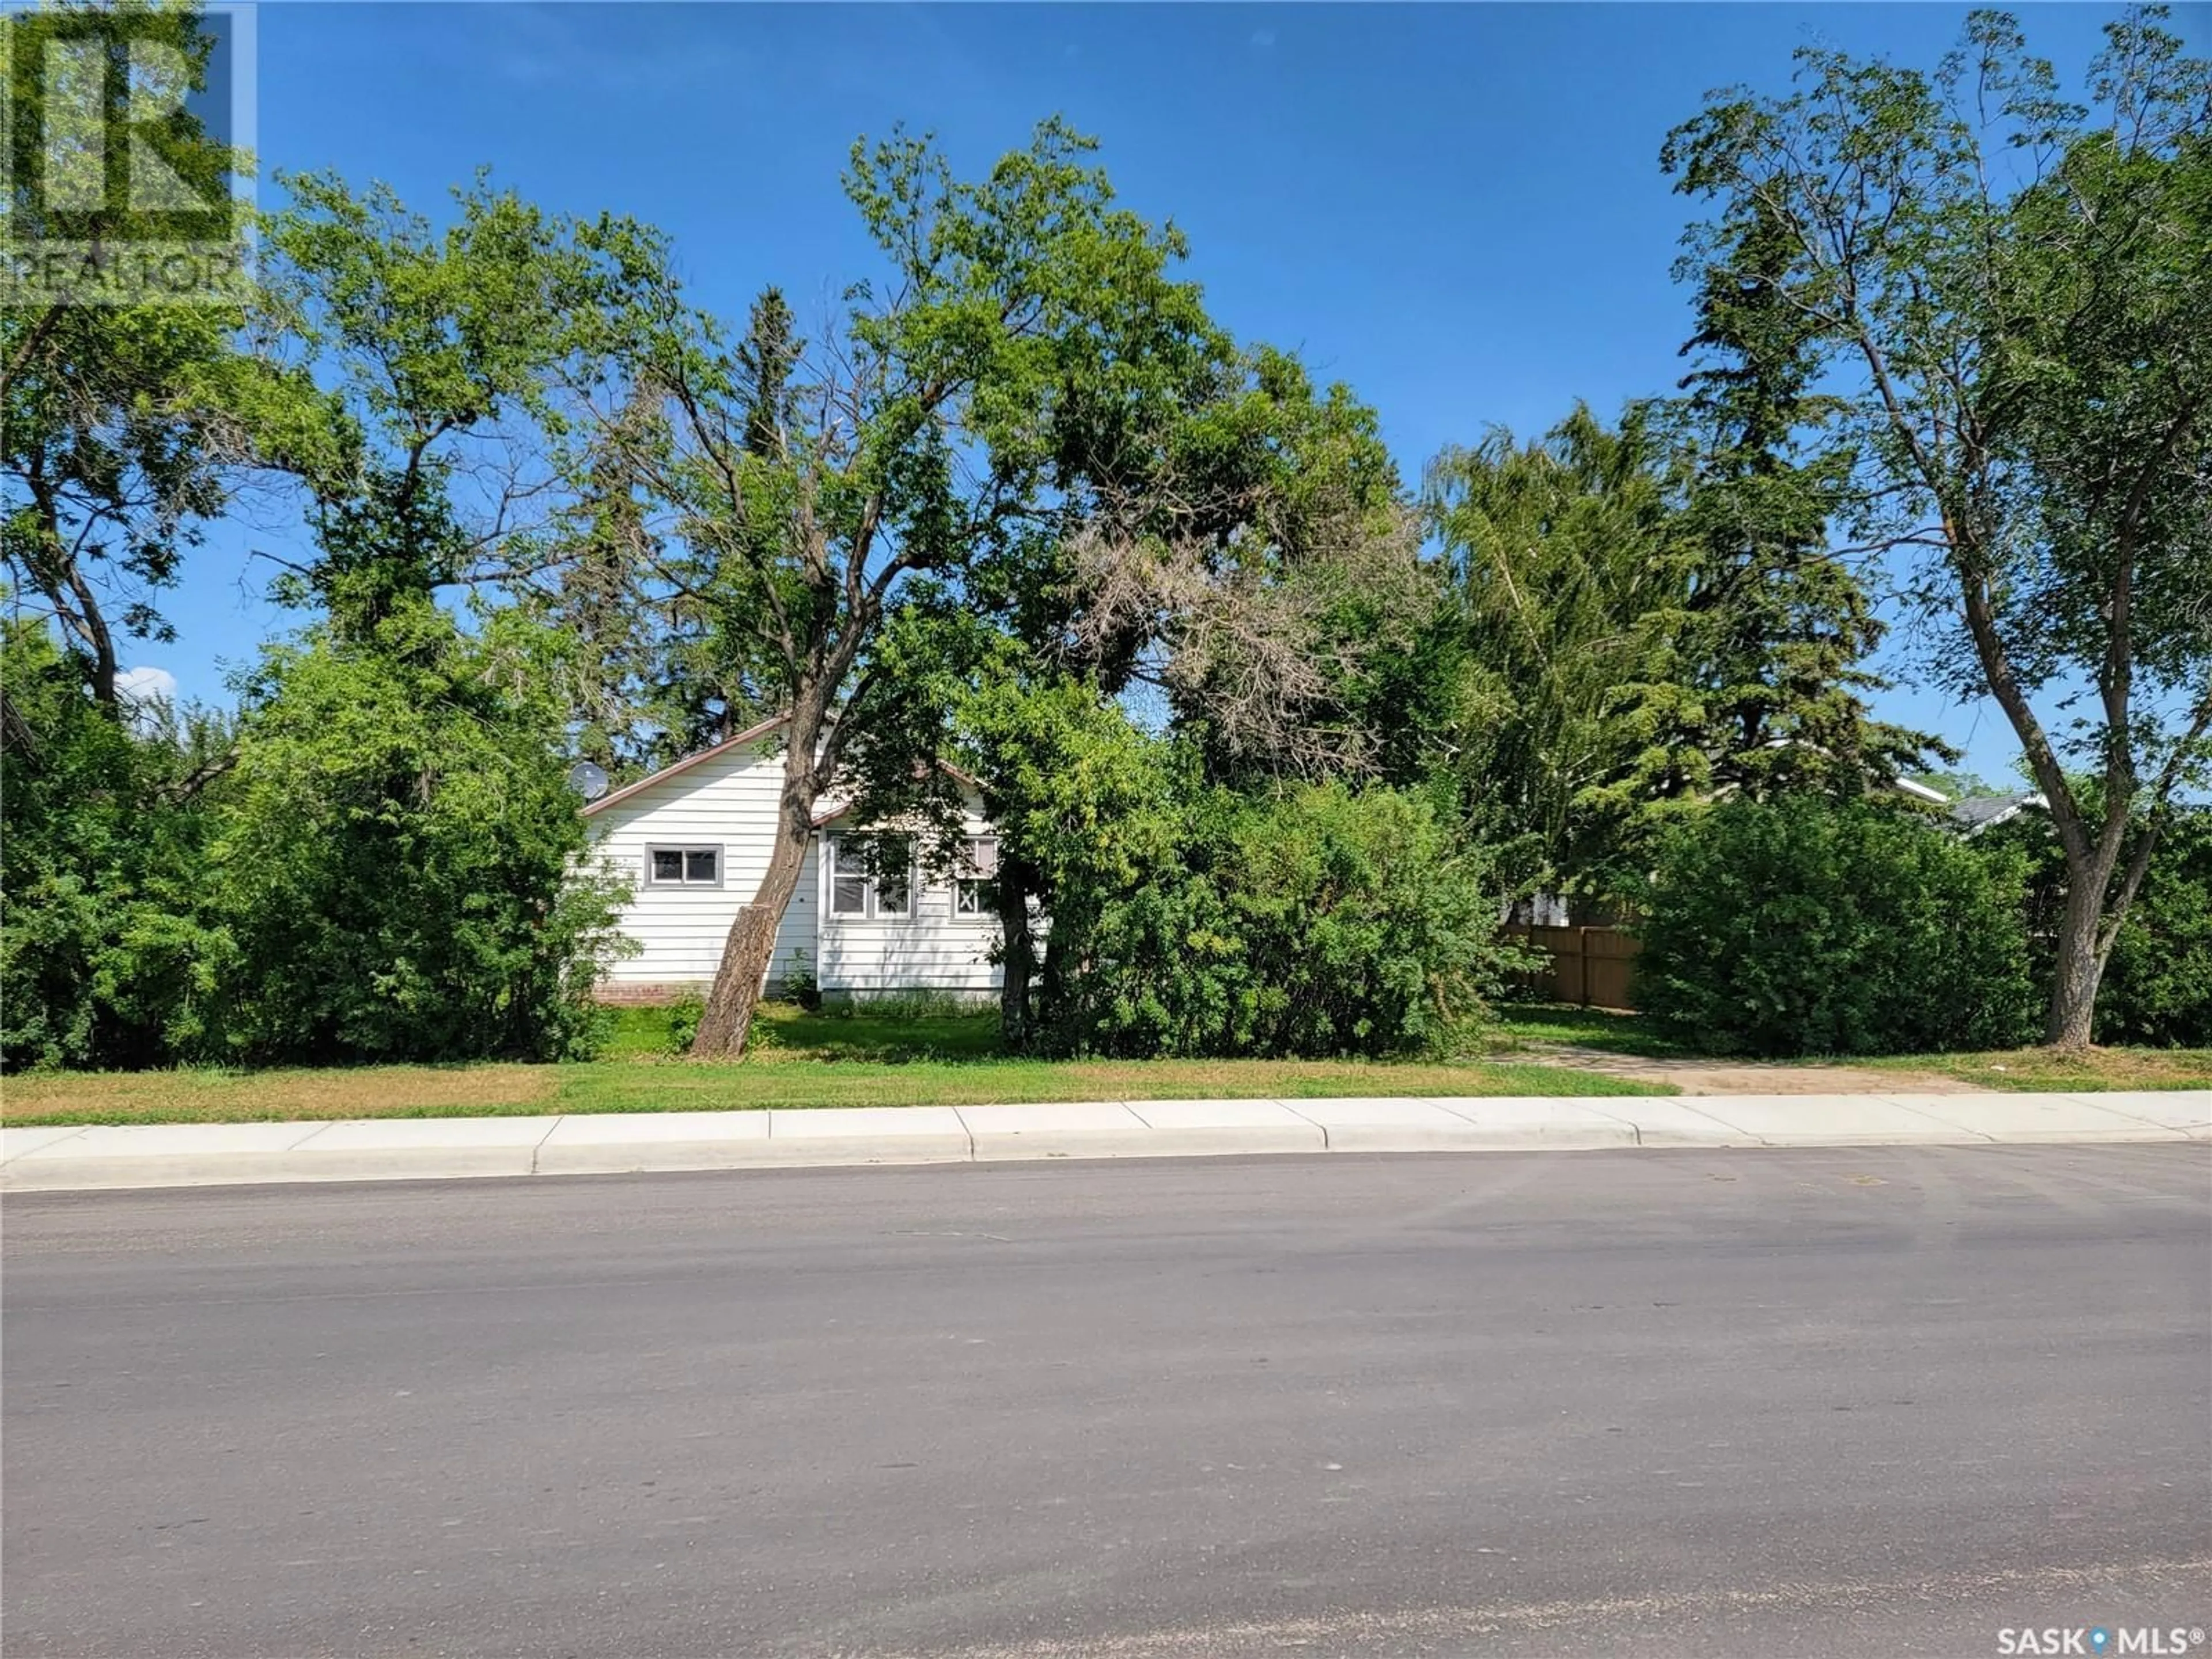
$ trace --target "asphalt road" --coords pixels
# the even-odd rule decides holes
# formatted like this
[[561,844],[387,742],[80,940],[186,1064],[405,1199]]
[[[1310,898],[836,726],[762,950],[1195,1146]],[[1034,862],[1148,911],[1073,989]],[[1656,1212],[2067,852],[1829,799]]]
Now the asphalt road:
[[814,1171],[15,1197],[4,1207],[4,1644],[7,1656],[540,1656],[1462,1654],[1986,1655],[2009,1627],[2212,1627],[2212,1156],[2202,1146],[1470,1155]]

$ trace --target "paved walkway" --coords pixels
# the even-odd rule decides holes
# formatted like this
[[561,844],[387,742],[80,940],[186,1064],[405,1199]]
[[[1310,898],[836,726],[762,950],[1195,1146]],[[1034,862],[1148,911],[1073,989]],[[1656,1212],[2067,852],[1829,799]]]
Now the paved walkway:
[[1978,1084],[1932,1072],[1782,1062],[1723,1062],[1695,1057],[1664,1058],[1626,1054],[1564,1042],[1548,1045],[1518,1058],[1639,1081],[1670,1084],[1686,1095],[1893,1095],[1904,1091],[1917,1096],[1992,1093]]
[[1740,1095],[1729,1097],[1410,1098],[1187,1101],[353,1121],[209,1125],[20,1128],[0,1131],[0,1191],[16,1191],[832,1165],[1220,1154],[1902,1145],[1984,1145],[2004,1142],[2212,1141],[2212,1091],[2089,1095],[2033,1094]]

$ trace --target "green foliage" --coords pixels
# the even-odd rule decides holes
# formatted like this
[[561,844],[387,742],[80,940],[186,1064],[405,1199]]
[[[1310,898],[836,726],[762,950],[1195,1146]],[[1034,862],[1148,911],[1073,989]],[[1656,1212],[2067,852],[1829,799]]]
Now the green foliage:
[[[174,637],[161,608],[187,555],[229,505],[245,472],[269,441],[289,444],[316,404],[312,385],[295,371],[258,360],[242,348],[246,314],[240,303],[126,304],[40,299],[36,282],[0,312],[0,550],[19,599],[39,605],[95,700],[112,711],[123,641]],[[0,20],[0,73],[19,113],[3,135],[21,181],[45,178],[46,188],[9,191],[9,246],[40,240],[89,250],[142,239],[233,243],[243,264],[244,246],[226,208],[199,216],[131,206],[110,185],[110,121],[129,115],[133,149],[147,149],[194,195],[228,200],[230,173],[250,160],[216,143],[184,106],[188,94],[206,92],[213,41],[193,10],[135,3],[115,7],[70,3],[17,9]],[[114,72],[127,51],[131,73]]]
[[[2045,1035],[2069,1046],[2089,1041],[2103,939],[2122,925],[2130,890],[2123,848],[2132,819],[2204,777],[2212,762],[2212,612],[2203,601],[2212,552],[2212,332],[2202,297],[2212,278],[2212,61],[2191,56],[2151,5],[2109,21],[2081,104],[2068,100],[2010,15],[1983,9],[1932,73],[1818,46],[1800,49],[1796,88],[1780,97],[1726,90],[1669,137],[1662,161],[1712,214],[1688,232],[1680,272],[1731,325],[1700,337],[1739,376],[1764,360],[1833,398],[1814,462],[1841,486],[1842,520],[1866,547],[1900,552],[1906,602],[1926,626],[1935,674],[1964,697],[1991,695],[2018,735],[2066,857],[2072,901],[2061,921]],[[2093,775],[2107,810],[2088,810],[2076,783]],[[1747,309],[1729,295],[1767,296]]]
[[[1838,491],[1828,470],[1796,466],[1764,448],[1802,416],[1808,400],[1787,390],[1793,369],[1758,362],[1756,379],[1705,389],[1685,408],[1633,405],[1613,428],[1581,408],[1539,442],[1520,444],[1501,430],[1473,450],[1449,452],[1431,467],[1426,504],[1446,553],[1452,605],[1443,625],[1454,647],[1431,671],[1456,678],[1456,698],[1431,709],[1474,834],[1499,846],[1520,882],[1609,896],[1638,878],[1655,834],[1720,795],[1806,790],[1854,794],[1913,760],[1933,740],[1869,720],[1863,694],[1880,684],[1856,665],[1881,636],[1862,586],[1823,547],[1823,522]],[[1705,319],[1716,337],[1743,327],[1740,295]]]
[[2169,1048],[2212,1048],[2212,901],[2207,901],[2208,886],[2201,878],[2184,890],[2143,901],[2142,914],[2132,914],[2123,926],[2100,991],[2095,1031],[2099,1042],[2147,1044]]
[[817,974],[808,963],[805,952],[796,952],[793,965],[786,972],[781,983],[782,999],[811,1012],[819,1012],[823,1005],[823,995]]
[[1757,799],[1794,789],[1850,795],[1923,763],[1923,751],[1945,752],[1935,738],[1869,720],[1865,699],[1886,683],[1863,666],[1887,631],[1859,574],[1829,545],[1828,523],[1850,499],[1848,458],[1817,443],[1821,429],[1841,413],[1839,399],[1811,391],[1818,329],[1780,287],[1796,247],[1789,219],[1759,203],[1741,228],[1727,269],[1712,273],[1698,295],[1698,330],[1686,348],[1705,364],[1684,380],[1690,395],[1674,406],[1686,483],[1677,526],[1686,581],[1656,678],[1632,689],[1624,720],[1641,750],[1613,791],[1624,806],[1640,798],[1745,793]]
[[741,332],[691,307],[659,239],[632,228],[602,228],[586,240],[623,271],[613,337],[624,414],[600,431],[601,453],[642,507],[663,588],[652,600],[669,630],[670,708],[694,731],[720,708],[766,709],[848,699],[848,714],[823,736],[827,777],[887,677],[871,669],[877,646],[908,605],[949,594],[960,603],[981,567],[1013,558],[1025,526],[1051,515],[1051,500],[1105,465],[1117,410],[1129,419],[1183,358],[1205,359],[1214,340],[1194,286],[1174,279],[1182,240],[1118,207],[1089,140],[1052,120],[977,179],[958,179],[935,143],[903,133],[854,147],[845,189],[880,258],[878,276],[854,284],[825,340],[797,338],[790,308],[774,289],[762,294]]
[[2212,1048],[2212,808],[2199,805],[2176,811],[2148,866],[2142,887],[2119,929],[2099,993],[2095,1030],[2099,1042]]
[[372,650],[315,635],[305,645],[272,649],[253,684],[235,734],[205,722],[114,721],[39,628],[5,625],[4,841],[0,841],[0,1041],[9,1065],[128,1068],[189,1062],[565,1057],[590,1051],[603,1020],[588,997],[596,966],[611,951],[617,884],[573,866],[586,834],[556,748],[556,713],[529,690],[528,641],[509,621],[469,641],[445,614],[426,606],[386,621]]
[[1769,802],[1728,801],[1666,836],[1645,900],[1637,979],[1638,1002],[1671,1034],[1703,1048],[1771,1057],[2007,1048],[2027,1040],[2034,1005],[2023,913],[2024,862],[2015,851],[1976,848],[1905,811],[1796,795]]
[[1619,716],[1625,687],[1656,679],[1670,611],[1680,604],[1685,580],[1667,453],[1645,416],[1634,411],[1615,429],[1579,408],[1541,441],[1522,444],[1500,428],[1472,450],[1449,452],[1431,465],[1427,506],[1449,562],[1466,668],[1454,726],[1460,747],[1455,763],[1474,834],[1502,847],[1525,878],[1572,881],[1610,868],[1613,830],[1581,809],[1587,792],[1613,779],[1631,754]]
[[1425,799],[1379,787],[1358,793],[1334,784],[1297,787],[1273,799],[1246,799],[1219,790],[1154,794],[1147,820],[1125,837],[1126,819],[1109,832],[1105,858],[1073,846],[1057,861],[1041,1026],[1044,1047],[1059,1052],[1117,1055],[1381,1055],[1447,1050],[1501,993],[1519,957],[1498,939],[1499,903],[1486,862],[1467,852]]
[[680,1055],[689,1052],[704,1011],[704,998],[695,992],[681,994],[663,1011],[665,1019],[665,1047],[668,1053]]
[[197,788],[223,734],[204,724],[140,727],[115,720],[87,694],[81,674],[35,623],[0,621],[0,683],[5,686],[7,733],[0,761],[0,1053],[10,1070],[33,1066],[127,1067],[161,1063],[203,1048],[216,989],[234,962],[230,939],[205,916],[198,879],[209,815]]
[[[2173,808],[2149,860],[2140,890],[2117,931],[2098,994],[2094,1028],[2096,1042],[2182,1047],[2212,1046],[2212,806],[2193,805]],[[1974,843],[2015,851],[2027,863],[2029,928],[2039,981],[2055,970],[2051,958],[2064,906],[2068,879],[2063,854],[2045,814],[2033,811],[1978,836]]]
[[540,500],[563,498],[561,441],[568,427],[560,370],[598,343],[607,270],[572,225],[482,179],[456,193],[454,222],[440,231],[379,185],[357,196],[331,174],[285,175],[289,206],[268,221],[255,330],[269,361],[313,364],[328,386],[317,424],[302,427],[291,445],[270,445],[270,459],[305,485],[318,556],[286,581],[286,597],[324,608],[338,635],[366,640],[380,622],[443,586],[500,574],[507,554],[526,563],[544,531]]
[[482,641],[465,639],[446,613],[421,604],[385,617],[366,645],[315,630],[302,647],[272,648],[251,685],[224,811],[209,850],[211,902],[236,941],[238,957],[221,1036],[226,1052],[247,1060],[559,1058],[587,1051],[599,1034],[591,993],[596,964],[608,954],[620,886],[577,865],[588,840],[556,746],[558,714],[532,687],[527,641],[496,617]]

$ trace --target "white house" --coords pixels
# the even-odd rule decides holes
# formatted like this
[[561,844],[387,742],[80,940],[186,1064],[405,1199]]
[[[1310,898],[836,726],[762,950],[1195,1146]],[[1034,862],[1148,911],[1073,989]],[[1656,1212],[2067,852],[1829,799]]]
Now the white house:
[[[598,853],[633,884],[621,930],[641,949],[614,965],[600,992],[607,1000],[653,1002],[710,986],[736,912],[754,896],[769,859],[782,776],[779,719],[765,722],[585,805]],[[824,995],[861,998],[896,992],[935,992],[980,1001],[997,994],[1001,970],[991,958],[1000,935],[989,884],[997,845],[974,790],[965,787],[969,841],[963,873],[952,879],[870,878],[856,854],[841,849],[843,802],[823,802],[794,893],[782,919],[767,981],[771,991],[793,975],[811,973]]]

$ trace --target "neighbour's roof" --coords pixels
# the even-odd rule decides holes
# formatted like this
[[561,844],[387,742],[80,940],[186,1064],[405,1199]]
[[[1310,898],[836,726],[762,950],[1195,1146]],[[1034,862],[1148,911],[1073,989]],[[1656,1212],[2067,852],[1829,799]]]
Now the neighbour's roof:
[[1954,826],[1968,835],[2005,823],[2029,808],[2048,809],[2047,799],[2040,793],[2024,793],[2020,794],[1972,796],[1951,802],[1945,813]]

